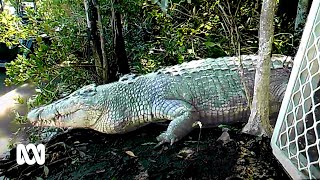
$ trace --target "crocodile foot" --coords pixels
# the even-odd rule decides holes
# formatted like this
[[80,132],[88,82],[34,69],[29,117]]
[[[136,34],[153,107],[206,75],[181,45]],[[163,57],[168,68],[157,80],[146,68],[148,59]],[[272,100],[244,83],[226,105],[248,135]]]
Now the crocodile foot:
[[156,146],[157,147],[165,143],[170,143],[170,145],[174,145],[172,144],[176,142],[180,139],[178,138],[173,134],[171,132],[170,134],[166,132],[164,132],[162,133],[156,138],[159,142]]

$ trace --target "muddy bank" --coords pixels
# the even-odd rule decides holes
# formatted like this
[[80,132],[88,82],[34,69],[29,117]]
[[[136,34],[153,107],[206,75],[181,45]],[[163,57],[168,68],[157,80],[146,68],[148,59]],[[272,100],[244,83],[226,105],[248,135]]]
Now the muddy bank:
[[242,125],[232,126],[239,128],[234,130],[230,131],[230,135],[233,140],[225,145],[216,141],[221,134],[221,129],[217,128],[203,129],[201,135],[200,140],[198,142],[199,130],[195,130],[188,136],[181,141],[171,146],[163,146],[154,150],[156,143],[155,137],[162,131],[166,129],[166,126],[151,125],[134,132],[122,135],[107,135],[91,130],[75,129],[65,134],[60,135],[49,142],[46,146],[48,155],[46,161],[45,166],[16,166],[15,161],[15,150],[11,152],[10,160],[0,162],[0,168],[7,177],[19,179],[28,179],[38,177],[49,179],[266,179],[270,178],[275,179],[289,179],[284,171],[272,154],[269,139],[258,139],[252,136],[239,133]]
[[[12,88],[14,89],[0,96],[0,158],[3,158],[3,153],[7,151],[7,148],[9,144],[20,142],[24,142],[28,139],[26,135],[26,128],[31,125],[25,124],[23,125],[15,121],[14,120],[17,113],[22,116],[27,113],[27,106],[26,101],[27,103],[28,98],[35,94],[35,86],[31,84],[24,84],[18,87],[5,87],[0,81],[1,92],[4,92]],[[20,128],[19,134],[12,134],[17,132]]]

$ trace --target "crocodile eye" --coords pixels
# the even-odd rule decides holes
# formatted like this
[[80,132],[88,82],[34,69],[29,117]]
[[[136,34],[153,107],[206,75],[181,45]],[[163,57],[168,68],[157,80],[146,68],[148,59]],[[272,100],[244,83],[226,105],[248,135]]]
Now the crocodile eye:
[[79,95],[86,96],[91,96],[95,95],[97,91],[96,90],[96,86],[94,85],[89,85],[87,86],[83,87],[85,88],[80,89],[79,94]]
[[95,90],[93,89],[87,89],[82,92],[84,94],[95,92]]

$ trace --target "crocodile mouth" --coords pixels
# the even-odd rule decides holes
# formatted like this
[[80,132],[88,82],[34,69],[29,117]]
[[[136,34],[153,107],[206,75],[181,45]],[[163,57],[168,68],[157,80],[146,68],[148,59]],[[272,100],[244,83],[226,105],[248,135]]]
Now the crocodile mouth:
[[63,127],[65,123],[70,124],[70,122],[76,123],[75,122],[75,120],[78,120],[83,118],[83,114],[84,114],[82,110],[77,110],[70,112],[62,114],[58,111],[56,109],[56,113],[52,114],[49,114],[45,112],[45,108],[38,108],[40,109],[35,109],[30,112],[29,111],[28,118],[29,120],[32,125],[37,126],[50,126]]
[[29,122],[34,126],[49,127],[47,126],[56,127],[76,127],[80,128],[85,127],[89,127],[92,125],[89,121],[97,118],[98,120],[101,116],[101,112],[97,110],[93,111],[87,111],[82,109],[78,109],[71,112],[65,113],[60,113],[57,111],[53,114],[49,114],[44,110],[46,109],[36,109],[31,111],[28,115]]
[[75,115],[77,111],[73,111],[75,112],[65,113],[67,114],[61,114],[57,113],[54,117],[49,119],[43,118],[41,116],[41,112],[39,112],[38,116],[38,120],[34,121],[31,121],[31,124],[35,126],[50,126],[63,127],[63,124],[67,121],[69,121],[73,119],[74,113]]
[[63,127],[63,120],[62,122],[61,118],[57,118],[53,120],[41,120],[33,122],[30,123],[34,126],[50,126]]

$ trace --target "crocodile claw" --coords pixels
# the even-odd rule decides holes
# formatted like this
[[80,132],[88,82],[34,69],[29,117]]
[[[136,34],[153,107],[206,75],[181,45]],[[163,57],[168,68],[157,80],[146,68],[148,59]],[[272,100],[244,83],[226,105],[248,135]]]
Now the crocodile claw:
[[156,138],[159,142],[157,146],[159,146],[165,143],[170,143],[170,145],[174,145],[172,144],[176,142],[179,140],[174,134],[169,134],[166,132],[161,133],[157,138]]

